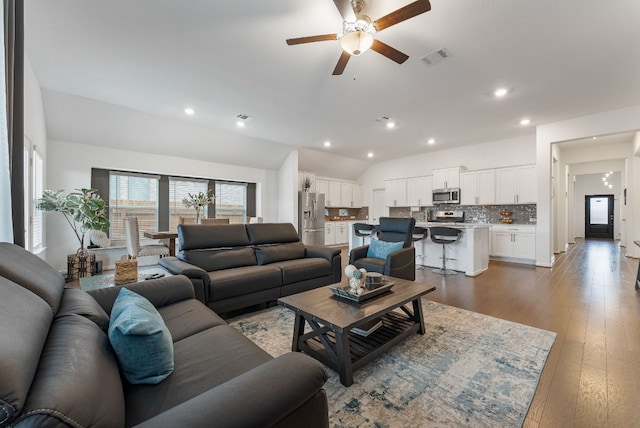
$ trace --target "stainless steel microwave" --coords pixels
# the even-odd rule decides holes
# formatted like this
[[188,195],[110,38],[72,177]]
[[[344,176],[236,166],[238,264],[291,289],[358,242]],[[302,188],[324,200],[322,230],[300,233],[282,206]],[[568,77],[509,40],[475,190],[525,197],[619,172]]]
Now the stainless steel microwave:
[[433,190],[432,194],[432,198],[433,204],[460,204],[460,188],[450,188],[448,189],[441,189]]

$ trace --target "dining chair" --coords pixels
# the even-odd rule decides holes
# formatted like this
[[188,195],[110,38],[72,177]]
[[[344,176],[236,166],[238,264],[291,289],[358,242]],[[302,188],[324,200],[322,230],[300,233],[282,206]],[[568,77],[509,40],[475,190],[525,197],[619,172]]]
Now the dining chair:
[[128,258],[133,259],[144,256],[158,256],[160,257],[169,256],[170,251],[168,246],[160,244],[140,245],[138,222],[138,217],[126,217],[124,220],[124,224],[125,236]]

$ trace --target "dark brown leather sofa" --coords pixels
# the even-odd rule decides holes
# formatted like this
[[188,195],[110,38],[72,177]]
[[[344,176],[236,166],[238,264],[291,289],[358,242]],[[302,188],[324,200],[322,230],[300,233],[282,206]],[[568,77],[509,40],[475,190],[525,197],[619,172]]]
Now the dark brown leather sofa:
[[64,288],[64,279],[58,272],[36,256],[12,244],[0,243],[0,427],[154,427],[328,427],[327,399],[323,386],[327,378],[323,367],[313,359],[300,353],[290,353],[274,358],[227,324],[217,315],[196,299],[191,282],[182,275],[128,285],[128,289],[144,296],[157,308],[171,334],[174,351],[174,372],[157,385],[131,385],[124,378],[106,332],[109,322],[109,313],[120,287],[97,290],[90,295],[77,288]]
[[193,282],[197,297],[218,313],[223,314],[230,311],[276,300],[281,297],[338,282],[342,274],[340,250],[332,247],[303,245],[293,225],[289,223],[258,223],[254,224],[210,225],[178,225],[179,252],[176,257],[161,257],[159,264],[172,273],[186,275]]

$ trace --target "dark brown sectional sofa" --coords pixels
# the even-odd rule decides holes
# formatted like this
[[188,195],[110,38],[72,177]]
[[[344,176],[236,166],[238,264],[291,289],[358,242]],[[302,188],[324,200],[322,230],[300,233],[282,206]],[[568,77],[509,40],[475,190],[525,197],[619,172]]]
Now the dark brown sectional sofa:
[[340,250],[332,247],[303,245],[291,223],[258,223],[254,224],[209,225],[178,225],[179,252],[176,257],[165,257],[160,259],[160,265],[173,274],[183,274],[190,278],[196,291],[196,296],[216,312],[221,314],[258,304],[270,302],[282,297],[340,281],[342,272]]
[[323,386],[327,378],[322,364],[301,353],[288,353],[274,359],[196,299],[192,284],[185,276],[175,276],[127,285],[128,289],[143,296],[156,307],[171,336],[174,362],[173,372],[158,384],[130,384],[122,375],[121,367],[107,334],[111,309],[121,287],[106,288],[88,293],[76,288],[64,288],[64,279],[57,271],[36,256],[13,244],[0,243],[0,427],[94,427],[115,428],[132,426],[153,428],[168,427],[328,427],[327,398]]

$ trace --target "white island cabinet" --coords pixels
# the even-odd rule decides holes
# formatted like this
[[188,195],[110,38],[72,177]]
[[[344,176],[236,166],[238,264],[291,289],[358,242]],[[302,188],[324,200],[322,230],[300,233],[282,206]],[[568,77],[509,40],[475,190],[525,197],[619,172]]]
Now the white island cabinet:
[[[436,226],[450,227],[460,229],[462,233],[460,241],[452,244],[445,245],[446,263],[447,268],[462,272],[469,276],[475,276],[479,275],[488,269],[489,255],[489,225],[485,224],[457,223],[452,224],[446,223],[430,223],[416,223],[417,226],[429,228]],[[436,244],[429,238],[414,243],[415,247],[422,246],[417,252],[422,254],[422,260],[417,260],[418,264],[434,268],[442,268],[442,244]]]

